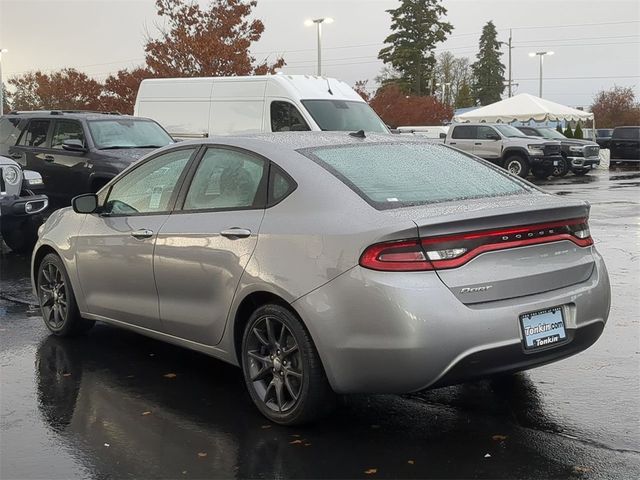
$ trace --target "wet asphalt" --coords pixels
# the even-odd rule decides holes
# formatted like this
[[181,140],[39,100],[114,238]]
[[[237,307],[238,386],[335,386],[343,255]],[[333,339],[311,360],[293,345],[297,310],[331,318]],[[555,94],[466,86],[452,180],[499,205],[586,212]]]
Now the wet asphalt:
[[239,370],[217,360],[105,325],[97,325],[87,337],[62,339],[48,335],[29,289],[29,259],[3,250],[0,256],[0,478],[493,478],[640,478],[640,189],[640,172],[620,169],[539,182],[547,191],[591,201],[591,232],[607,264],[612,284],[612,307],[609,321],[600,340],[590,349],[569,359],[513,376],[407,395],[355,396],[343,399],[335,415],[319,424],[299,429],[274,426],[258,414],[245,391]]

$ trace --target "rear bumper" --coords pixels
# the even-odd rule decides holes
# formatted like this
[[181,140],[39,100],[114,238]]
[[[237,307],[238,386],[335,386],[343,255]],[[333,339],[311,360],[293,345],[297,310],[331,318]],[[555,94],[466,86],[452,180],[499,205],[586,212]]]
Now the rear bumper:
[[[338,393],[402,393],[457,383],[493,374],[525,370],[567,357],[586,349],[598,339],[608,318],[610,303],[610,287],[606,268],[600,256],[594,250],[595,267],[588,281],[549,292],[512,299],[469,305],[462,304],[440,280],[435,272],[414,272],[408,273],[378,272],[356,267],[319,289],[299,299],[293,304],[305,322],[315,342],[331,385]],[[519,317],[522,313],[563,305],[568,341],[532,352],[523,349]]]
[[26,196],[14,196],[0,197],[0,213],[3,217],[24,216],[34,215],[43,211],[48,207],[48,197],[45,195],[28,195]]

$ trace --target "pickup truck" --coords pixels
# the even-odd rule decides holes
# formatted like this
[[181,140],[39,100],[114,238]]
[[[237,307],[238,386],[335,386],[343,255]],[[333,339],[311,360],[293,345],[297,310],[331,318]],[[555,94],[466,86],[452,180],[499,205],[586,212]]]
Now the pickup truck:
[[579,139],[572,139],[568,138],[553,128],[547,127],[540,127],[522,126],[517,128],[526,135],[547,139],[560,141],[563,160],[553,171],[553,176],[564,176],[570,169],[576,176],[581,176],[586,174],[592,169],[597,167],[600,163],[600,148],[598,144],[592,141]]
[[626,162],[632,162],[636,164],[640,163],[640,126],[627,126],[623,127],[617,127],[614,129],[610,143],[610,165]]
[[553,169],[559,165],[562,160],[561,151],[561,142],[526,136],[513,126],[503,124],[467,123],[451,125],[445,139],[445,143],[465,152],[470,153],[489,161],[506,169],[512,174],[526,178],[530,171],[536,178],[544,179],[553,174]]

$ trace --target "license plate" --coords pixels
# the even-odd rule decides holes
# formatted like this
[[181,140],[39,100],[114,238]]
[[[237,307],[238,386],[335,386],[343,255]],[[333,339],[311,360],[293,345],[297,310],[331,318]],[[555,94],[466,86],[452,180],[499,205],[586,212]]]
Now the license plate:
[[553,307],[548,309],[527,313],[520,315],[520,321],[523,334],[523,341],[525,349],[532,350],[564,342],[567,338],[562,307]]
[[553,161],[553,166],[558,166],[558,161]]

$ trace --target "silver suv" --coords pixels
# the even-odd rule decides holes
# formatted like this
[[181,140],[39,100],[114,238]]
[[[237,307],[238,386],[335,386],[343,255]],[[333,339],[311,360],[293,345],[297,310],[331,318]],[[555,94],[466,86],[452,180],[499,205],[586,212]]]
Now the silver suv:
[[0,156],[0,236],[10,248],[17,252],[29,251],[37,241],[37,230],[41,222],[41,217],[38,215],[48,207],[48,199],[46,195],[39,195],[33,192],[44,185],[39,173],[27,170],[23,171],[15,161],[9,158]]
[[502,124],[472,123],[468,124],[457,124],[450,127],[445,140],[446,144],[475,155],[503,167],[513,174],[525,178],[530,172],[537,178],[546,178],[552,174],[554,166],[557,166],[562,159],[561,154],[561,143],[557,141],[551,141],[535,137],[528,137],[513,126]]

